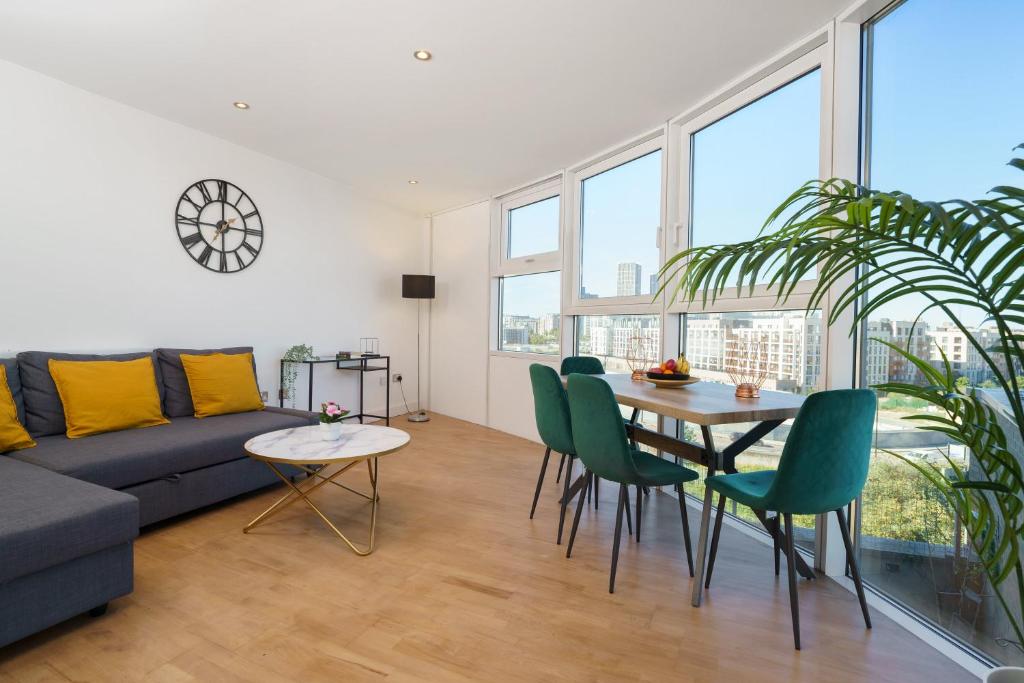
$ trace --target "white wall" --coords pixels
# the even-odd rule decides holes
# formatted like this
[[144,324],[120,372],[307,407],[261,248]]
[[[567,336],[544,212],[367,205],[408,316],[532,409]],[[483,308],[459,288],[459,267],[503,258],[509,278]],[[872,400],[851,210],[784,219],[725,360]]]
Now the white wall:
[[[433,302],[431,339],[430,408],[434,411],[487,426],[539,442],[535,424],[534,410],[528,369],[533,360],[509,354],[491,354],[487,329],[491,326],[489,260],[490,246],[490,202],[485,201],[434,216],[432,220],[432,271],[437,279],[437,299]],[[552,365],[557,368],[559,359],[552,359]]]
[[[407,394],[415,398],[416,307],[399,297],[402,272],[426,272],[426,220],[361,197],[345,186],[269,157],[92,94],[0,60],[0,309],[5,323],[0,328],[0,355],[27,349],[90,351],[145,349],[161,346],[202,347],[254,345],[261,387],[276,399],[279,357],[291,344],[306,343],[323,355],[356,347],[360,336],[380,336],[382,351],[393,354],[393,370],[404,373]],[[179,195],[191,183],[204,178],[225,178],[245,190],[257,204],[265,225],[265,244],[256,264],[235,275],[206,271],[184,253],[172,219]],[[315,401],[335,399],[355,407],[355,376],[325,366],[318,369]],[[384,408],[383,372],[367,386],[368,408]],[[401,406],[401,395],[395,390],[391,405]]]
[[488,327],[490,294],[489,263],[489,202],[485,201],[432,217],[431,272],[436,276],[436,298],[431,304],[430,381],[430,410],[480,424],[487,424]]

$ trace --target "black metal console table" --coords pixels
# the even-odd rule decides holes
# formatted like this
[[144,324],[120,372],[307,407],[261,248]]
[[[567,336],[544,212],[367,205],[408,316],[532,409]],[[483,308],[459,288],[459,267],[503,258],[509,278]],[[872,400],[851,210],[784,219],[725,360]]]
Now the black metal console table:
[[[344,419],[353,419],[358,418],[361,424],[367,418],[385,419],[386,425],[390,426],[390,356],[384,355],[375,356],[359,356],[348,359],[329,358],[300,361],[280,360],[280,387],[284,386],[285,368],[287,363],[307,366],[309,378],[308,405],[308,410],[313,411],[313,388],[314,366],[321,364],[334,364],[337,370],[353,371],[358,373],[359,381],[359,408],[358,413],[349,414]],[[378,415],[365,413],[364,400],[364,377],[367,372],[386,371],[386,398],[385,415]],[[279,406],[284,408],[284,391],[282,387],[279,391]]]

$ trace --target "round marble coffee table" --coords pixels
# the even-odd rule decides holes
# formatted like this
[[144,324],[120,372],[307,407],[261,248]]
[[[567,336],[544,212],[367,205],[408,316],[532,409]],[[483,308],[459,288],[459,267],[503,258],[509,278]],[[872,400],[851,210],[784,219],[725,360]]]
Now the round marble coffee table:
[[[248,524],[242,531],[246,533],[296,501],[301,500],[343,541],[358,555],[365,556],[373,552],[379,490],[378,458],[401,450],[411,441],[409,434],[399,429],[375,425],[343,424],[340,441],[326,441],[321,438],[319,426],[300,427],[270,432],[250,439],[244,446],[247,455],[266,464],[291,490]],[[326,484],[331,484],[363,497],[371,501],[369,540],[366,549],[361,549],[346,537],[310,499],[309,495]],[[365,460],[373,493],[368,495],[336,481],[337,477]],[[283,464],[298,467],[311,476],[303,483],[311,483],[302,489],[278,468]],[[341,466],[333,474],[325,475],[324,470],[335,465]]]

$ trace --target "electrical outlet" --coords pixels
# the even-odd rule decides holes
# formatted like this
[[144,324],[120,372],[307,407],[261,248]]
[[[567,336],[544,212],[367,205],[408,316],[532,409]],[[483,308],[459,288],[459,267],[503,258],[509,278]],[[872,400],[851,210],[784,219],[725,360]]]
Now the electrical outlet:
[[265,404],[269,399],[269,392],[267,391],[262,391],[260,393],[261,399]]
[[400,383],[403,381],[403,377],[401,373],[393,373],[392,378],[392,382],[396,383]]
[[386,378],[384,377],[380,377],[379,380],[379,386],[385,386],[386,382]]

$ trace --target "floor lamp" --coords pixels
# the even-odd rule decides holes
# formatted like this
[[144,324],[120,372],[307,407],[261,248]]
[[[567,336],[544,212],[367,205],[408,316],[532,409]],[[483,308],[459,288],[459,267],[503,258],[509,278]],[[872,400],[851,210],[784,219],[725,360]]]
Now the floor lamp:
[[420,394],[420,347],[422,299],[435,299],[435,276],[428,275],[402,274],[402,298],[417,299],[417,408],[417,412],[408,416],[408,422],[426,422],[430,420],[429,416],[422,408]]

